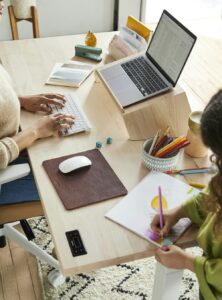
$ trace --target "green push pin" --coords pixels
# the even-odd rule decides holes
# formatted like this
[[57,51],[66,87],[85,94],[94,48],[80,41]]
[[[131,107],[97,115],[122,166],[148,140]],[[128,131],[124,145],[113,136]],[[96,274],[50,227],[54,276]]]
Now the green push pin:
[[106,142],[108,144],[112,144],[112,140],[113,141],[111,137],[107,137]]
[[96,144],[96,148],[101,148],[102,147],[102,143],[99,141],[97,141]]

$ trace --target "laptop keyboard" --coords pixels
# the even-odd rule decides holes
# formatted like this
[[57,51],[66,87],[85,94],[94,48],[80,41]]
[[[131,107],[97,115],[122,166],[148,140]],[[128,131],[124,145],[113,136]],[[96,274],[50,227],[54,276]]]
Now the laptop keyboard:
[[143,96],[147,96],[156,92],[162,90],[167,87],[167,85],[149,64],[145,59],[143,56],[137,58],[122,64],[121,65],[124,70],[137,87],[143,95]]
[[65,107],[61,108],[57,106],[53,105],[51,105],[52,111],[52,113],[64,113],[72,115],[76,116],[75,117],[75,123],[70,126],[70,128],[66,129],[62,129],[62,135],[65,136],[85,131],[90,131],[91,127],[90,123],[85,114],[78,104],[78,98],[72,94],[65,94],[66,102]]

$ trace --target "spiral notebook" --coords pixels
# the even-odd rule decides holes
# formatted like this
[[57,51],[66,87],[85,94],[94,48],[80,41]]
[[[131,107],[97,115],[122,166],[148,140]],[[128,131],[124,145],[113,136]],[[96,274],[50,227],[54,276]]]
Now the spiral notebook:
[[[96,149],[90,150],[70,155],[44,161],[43,166],[47,173],[65,208],[69,210],[81,207],[102,201],[116,197],[122,196],[127,194],[127,190],[122,183],[104,157],[100,151]],[[61,173],[58,168],[59,164],[64,160],[74,156],[78,156],[81,155],[88,157],[92,163],[91,167],[81,169],[65,174]]]

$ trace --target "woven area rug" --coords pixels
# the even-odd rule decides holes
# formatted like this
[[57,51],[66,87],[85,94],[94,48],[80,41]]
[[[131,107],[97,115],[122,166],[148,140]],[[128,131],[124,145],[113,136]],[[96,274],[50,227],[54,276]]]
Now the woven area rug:
[[[151,299],[155,267],[155,262],[154,258],[148,258],[124,264],[102,269],[92,272],[79,274],[71,277],[67,277],[65,283],[56,289],[48,282],[47,275],[53,269],[49,266],[39,261],[38,264],[39,270],[44,292],[44,300],[70,300],[68,299],[87,300],[147,300]],[[39,217],[28,220],[35,233],[36,237],[35,242],[44,250],[51,254],[53,246],[45,217]],[[198,300],[199,287],[195,275],[191,272],[185,270],[181,285],[181,295],[178,300]],[[201,251],[198,247],[188,249],[192,252],[201,255]]]

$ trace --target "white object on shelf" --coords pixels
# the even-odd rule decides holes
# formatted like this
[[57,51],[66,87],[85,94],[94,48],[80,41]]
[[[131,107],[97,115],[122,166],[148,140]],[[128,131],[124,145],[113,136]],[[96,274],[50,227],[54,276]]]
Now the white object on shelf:
[[146,40],[134,31],[125,26],[123,27],[122,27],[119,35],[115,34],[109,45],[109,54],[116,60],[126,57],[133,54],[141,52],[146,50],[147,46],[148,45]]
[[36,0],[11,0],[11,5],[13,6],[13,10],[15,15],[17,19],[26,19],[31,18],[31,11],[30,7],[32,6],[36,6]]

